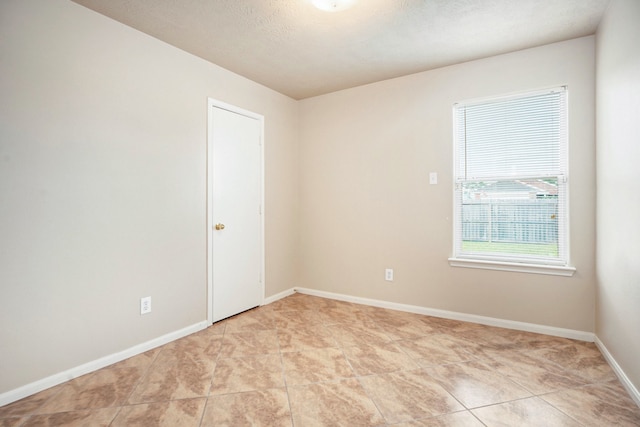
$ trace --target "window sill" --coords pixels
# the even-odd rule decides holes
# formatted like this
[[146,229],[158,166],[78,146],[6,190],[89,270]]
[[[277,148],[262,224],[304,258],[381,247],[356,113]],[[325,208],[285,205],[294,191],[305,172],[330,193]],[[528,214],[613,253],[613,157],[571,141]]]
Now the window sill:
[[457,267],[483,269],[539,274],[552,275],[570,277],[575,273],[576,269],[571,267],[518,263],[497,261],[491,261],[471,259],[451,258],[448,259],[450,266]]

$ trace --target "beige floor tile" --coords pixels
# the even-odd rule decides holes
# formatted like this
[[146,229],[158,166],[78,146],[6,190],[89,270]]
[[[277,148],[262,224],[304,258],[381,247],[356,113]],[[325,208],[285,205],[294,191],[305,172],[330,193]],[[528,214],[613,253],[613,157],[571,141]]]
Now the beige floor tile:
[[603,426],[640,426],[640,409],[630,397],[618,381],[614,382],[589,385],[584,387],[547,394],[540,396],[544,400],[573,418],[583,425],[596,427]]
[[275,329],[275,323],[272,309],[268,306],[263,306],[242,313],[227,319],[224,321],[226,326],[225,333],[244,332],[251,332],[269,330]]
[[372,309],[374,310],[367,311],[368,315],[384,333],[394,340],[407,339],[415,339],[435,332],[434,328],[430,326],[422,320],[423,316],[412,313],[401,312],[377,308]]
[[279,351],[277,335],[276,329],[261,331],[232,333],[226,332],[223,339],[219,357],[221,358],[250,356],[266,354],[277,354]]
[[512,351],[508,352],[496,350],[487,351],[489,358],[482,361],[496,371],[506,376],[527,389],[534,394],[541,394],[559,390],[578,387],[586,384],[584,378],[571,371],[563,369],[556,364],[548,360],[541,359],[537,359],[524,352]]
[[35,415],[27,419],[21,427],[56,427],[60,426],[71,427],[104,427],[109,426],[111,422],[119,411],[119,408],[107,408],[85,411],[74,411],[50,414]]
[[360,382],[377,406],[388,423],[395,423],[439,415],[466,409],[422,369],[410,371],[403,371],[359,378]]
[[140,354],[129,358],[122,361],[114,364],[106,368],[138,368],[143,373],[148,369],[155,360],[158,355],[161,351],[163,347],[160,347]]
[[431,316],[424,316],[419,320],[425,323],[434,329],[443,333],[448,333],[459,334],[469,330],[478,329],[483,329],[487,328],[486,326],[473,323]]
[[18,427],[22,425],[27,419],[25,418],[15,418],[11,417],[13,418],[6,418],[0,419],[0,427]]
[[313,298],[314,304],[318,311],[333,310],[338,310],[346,312],[355,311],[362,311],[366,309],[366,307],[362,305],[349,302],[326,298],[316,297],[310,297]]
[[385,424],[384,418],[380,414],[373,402],[367,395],[362,387],[356,379],[347,379],[336,382],[320,383],[290,387],[288,389],[293,420],[296,427],[337,426],[381,426]]
[[50,399],[62,390],[62,388],[69,383],[64,383],[45,390],[7,405],[0,407],[0,419],[12,417],[19,417],[32,414],[36,412],[41,407]]
[[319,348],[338,347],[337,343],[325,326],[321,324],[307,325],[297,328],[283,329],[279,329],[277,334],[280,351],[286,352],[306,350]]
[[128,368],[105,368],[88,375],[81,377],[66,383],[60,391],[37,410],[37,413],[42,414],[71,411],[77,411],[113,407],[123,404],[143,375],[141,368],[130,367]]
[[276,388],[281,388],[285,386],[283,375],[283,370],[280,355],[275,354],[238,358],[231,358],[219,360],[216,366],[210,391],[210,395],[233,393],[263,389]]
[[374,325],[373,320],[362,311],[351,306],[333,306],[335,307],[322,308],[317,311],[319,319],[326,325],[343,324],[354,325],[358,325],[362,327],[369,327]]
[[529,391],[479,362],[472,361],[462,363],[436,366],[431,368],[426,368],[427,372],[435,378],[444,388],[469,409],[487,405],[499,403],[531,396]]
[[474,409],[472,413],[488,426],[505,427],[517,426],[522,427],[536,427],[540,426],[549,427],[580,427],[579,423],[539,398],[535,397]]
[[493,328],[496,336],[498,336],[502,339],[506,339],[511,345],[507,344],[502,348],[513,348],[517,350],[527,351],[532,349],[546,347],[550,345],[558,345],[561,343],[567,344],[573,341],[565,338],[555,337],[536,333],[503,328]]
[[582,377],[589,382],[599,382],[617,380],[617,377],[600,352],[593,343],[579,342],[575,341],[562,345],[529,351],[528,354],[537,359],[542,360],[548,360],[553,362],[564,369],[572,372]]
[[204,360],[215,360],[220,352],[223,337],[222,335],[208,336],[197,336],[191,335],[170,343],[164,346],[155,360],[159,363],[186,363],[191,361]]
[[343,351],[356,374],[360,376],[393,372],[401,370],[410,370],[419,368],[418,364],[394,343],[384,343],[374,342],[368,345],[363,344],[351,347],[345,347]]
[[311,309],[301,309],[299,310],[274,310],[273,315],[276,328],[280,330],[294,330],[301,328],[315,327],[317,325],[322,325],[322,322],[317,312]]
[[282,358],[287,386],[330,381],[345,378],[353,377],[354,373],[343,353],[340,349],[334,348],[327,348],[310,351],[283,353]]
[[517,350],[527,352],[533,350],[544,348],[548,348],[557,347],[565,345],[569,345],[579,343],[579,341],[561,337],[540,334],[536,334],[535,339],[530,340],[526,342],[521,343]]
[[220,321],[213,324],[207,328],[192,335],[199,336],[203,336],[222,335],[225,333],[226,329],[226,324],[224,321]]
[[322,301],[322,298],[296,293],[295,294],[277,301],[269,305],[274,312],[279,311],[316,310],[318,306],[318,301]]
[[393,324],[387,323],[377,323],[377,325],[381,330],[383,332],[393,340],[416,339],[433,333],[433,329],[425,324],[416,320],[410,320],[412,321],[397,322]]
[[471,328],[458,332],[457,335],[482,347],[486,347],[492,349],[498,349],[509,350],[513,349],[526,348],[530,345],[539,341],[541,336],[540,334],[503,328],[481,325],[477,325],[477,327]]
[[145,427],[149,426],[160,427],[199,427],[206,401],[206,398],[195,399],[177,400],[165,402],[135,405],[123,407],[111,425],[113,427]]
[[247,427],[292,427],[292,422],[287,392],[283,389],[269,389],[222,395],[211,396],[208,400],[201,426],[206,427],[220,426]]
[[391,319],[402,318],[406,314],[414,314],[397,310],[392,310],[380,307],[363,305],[358,305],[359,309],[364,312],[373,320],[377,322],[383,322],[388,321]]
[[475,359],[473,353],[476,346],[463,339],[444,334],[431,334],[431,335],[412,340],[403,340],[396,343],[401,348],[421,366],[426,367],[437,365],[470,361]]
[[344,347],[355,346],[360,344],[381,343],[386,343],[391,342],[391,339],[381,330],[374,325],[369,326],[371,327],[358,326],[347,324],[333,324],[326,327],[340,347]]
[[444,415],[398,424],[394,424],[390,427],[484,427],[484,425],[472,414],[468,411],[462,411]]
[[172,363],[168,362],[157,362],[153,364],[145,376],[132,393],[128,400],[130,404],[155,402],[178,399],[185,399],[201,397],[206,397],[209,391],[215,363],[211,360],[194,360],[192,361]]

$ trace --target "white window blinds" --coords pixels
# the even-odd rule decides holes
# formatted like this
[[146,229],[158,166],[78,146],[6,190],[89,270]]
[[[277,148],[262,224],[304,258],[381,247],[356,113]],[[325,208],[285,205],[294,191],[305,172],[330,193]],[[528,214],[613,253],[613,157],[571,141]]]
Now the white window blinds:
[[455,172],[455,257],[518,262],[566,265],[568,256],[566,189],[567,177],[567,92],[565,87],[551,90],[488,100],[459,103],[454,106]]
[[566,154],[561,152],[564,147],[562,143],[566,138],[566,117],[562,112],[566,110],[566,92],[563,88],[554,91],[527,95],[522,97],[471,104],[460,104],[456,106],[456,139],[458,147],[458,179],[478,179],[504,177],[533,177],[562,175],[565,171],[563,159]]

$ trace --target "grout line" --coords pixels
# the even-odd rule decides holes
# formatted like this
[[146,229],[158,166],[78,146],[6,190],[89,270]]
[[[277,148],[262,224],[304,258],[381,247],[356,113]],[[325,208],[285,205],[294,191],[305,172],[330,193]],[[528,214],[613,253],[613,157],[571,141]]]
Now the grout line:
[[[550,406],[569,418],[569,419],[574,420],[577,424],[582,425],[579,421],[572,416],[561,409],[557,407],[543,398],[542,396],[536,396]],[[556,393],[562,391],[555,391],[551,393],[546,393],[549,394]]]
[[285,392],[287,396],[287,402],[289,409],[289,416],[291,421],[291,425],[294,426],[293,410],[292,408],[289,387],[287,379],[285,366],[283,358],[283,353],[281,348],[279,339],[280,335],[279,329],[275,323],[275,318],[274,321],[274,325],[276,332],[276,337],[278,348],[278,352],[280,359],[283,380]]

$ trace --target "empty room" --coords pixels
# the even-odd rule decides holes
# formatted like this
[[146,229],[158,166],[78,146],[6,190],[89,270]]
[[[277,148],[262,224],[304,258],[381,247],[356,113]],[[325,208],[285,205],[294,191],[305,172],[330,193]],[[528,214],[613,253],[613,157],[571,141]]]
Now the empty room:
[[0,426],[640,426],[640,202],[640,0],[0,0]]

